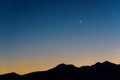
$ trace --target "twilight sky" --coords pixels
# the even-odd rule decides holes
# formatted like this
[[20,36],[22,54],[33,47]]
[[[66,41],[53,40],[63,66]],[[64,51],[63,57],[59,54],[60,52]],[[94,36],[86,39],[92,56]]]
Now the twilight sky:
[[21,73],[21,74],[30,72],[35,71],[40,71],[49,69],[55,66],[60,63],[73,64],[77,66],[88,65],[94,64],[96,62],[100,61],[100,62],[108,60],[115,63],[120,63],[120,1],[118,0],[0,0],[0,73],[14,72]]

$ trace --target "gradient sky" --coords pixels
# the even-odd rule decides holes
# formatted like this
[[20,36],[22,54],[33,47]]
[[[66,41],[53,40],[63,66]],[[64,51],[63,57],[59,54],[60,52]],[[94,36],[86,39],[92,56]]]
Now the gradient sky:
[[88,65],[94,64],[96,62],[100,61],[100,62],[108,60],[119,64],[120,62],[120,0],[0,0],[0,73],[14,72],[21,73],[21,74],[36,71],[41,71],[49,69],[55,66],[60,63],[73,64],[77,66]]

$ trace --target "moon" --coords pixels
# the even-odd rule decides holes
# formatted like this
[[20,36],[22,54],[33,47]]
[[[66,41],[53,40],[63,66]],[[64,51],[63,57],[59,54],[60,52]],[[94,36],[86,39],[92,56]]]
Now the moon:
[[79,20],[80,25],[82,22],[82,20]]

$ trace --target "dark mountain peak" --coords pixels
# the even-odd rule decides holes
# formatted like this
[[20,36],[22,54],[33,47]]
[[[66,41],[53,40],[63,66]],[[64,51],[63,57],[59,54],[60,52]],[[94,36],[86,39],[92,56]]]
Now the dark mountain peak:
[[65,67],[67,65],[63,63],[60,64],[55,67]]
[[112,66],[116,66],[118,65],[111,62],[107,61],[105,61],[102,63],[100,64],[104,66],[110,66],[108,67]]
[[63,64],[60,64],[53,68],[48,71],[57,72],[62,72],[60,71],[64,72],[68,71],[72,71],[78,68],[71,64],[67,64],[61,63]]
[[102,62],[98,62],[92,66],[102,66],[100,65],[105,66],[117,65],[108,61],[103,61],[105,62],[100,63]]
[[21,77],[22,76],[14,72],[10,72],[12,73],[8,73],[1,75],[0,76],[0,80],[22,80],[20,79]]
[[101,64],[105,64],[116,65],[114,63],[107,61],[105,61]]
[[54,68],[75,68],[75,66],[71,64],[65,64],[63,63],[58,65]]
[[14,72],[10,72],[12,73],[7,73],[2,75],[9,75],[18,76],[20,75]]
[[91,66],[91,70],[94,70],[94,72],[99,73],[99,72],[103,73],[107,73],[108,71],[112,71],[117,69],[118,67],[118,65],[110,62],[109,61],[105,61],[101,63],[99,62],[98,62],[94,65]]
[[93,64],[96,65],[101,65],[103,63],[100,62],[95,63],[97,64]]

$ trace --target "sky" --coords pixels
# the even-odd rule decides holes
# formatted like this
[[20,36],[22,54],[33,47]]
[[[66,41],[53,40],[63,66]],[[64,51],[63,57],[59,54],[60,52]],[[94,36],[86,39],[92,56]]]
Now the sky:
[[39,71],[43,71],[52,68],[61,63],[72,64],[73,64],[78,67],[85,65],[91,65],[97,62],[101,62],[107,60],[115,63],[120,64],[120,8],[120,1],[118,0],[0,0],[0,74],[12,72],[16,72],[22,74],[30,72]]

